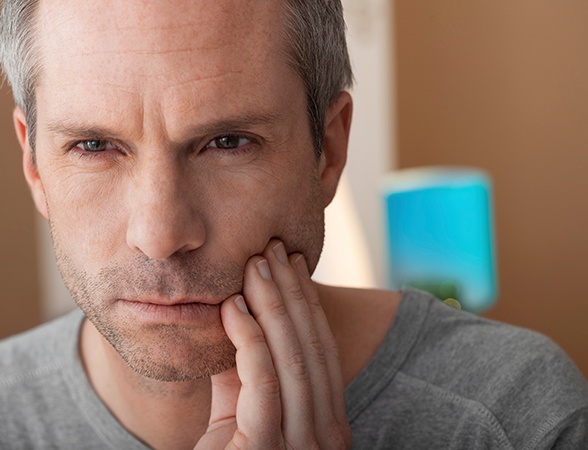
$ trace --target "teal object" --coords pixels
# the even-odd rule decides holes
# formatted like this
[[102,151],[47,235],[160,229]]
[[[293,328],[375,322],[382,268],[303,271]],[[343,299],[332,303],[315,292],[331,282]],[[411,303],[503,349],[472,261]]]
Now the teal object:
[[463,309],[472,312],[482,312],[493,305],[497,296],[497,285],[492,200],[492,186],[489,176],[481,170],[455,167],[426,167],[392,172],[384,179],[383,190],[385,227],[388,242],[389,288],[396,289],[409,286],[428,291],[442,299],[455,298],[460,302]]

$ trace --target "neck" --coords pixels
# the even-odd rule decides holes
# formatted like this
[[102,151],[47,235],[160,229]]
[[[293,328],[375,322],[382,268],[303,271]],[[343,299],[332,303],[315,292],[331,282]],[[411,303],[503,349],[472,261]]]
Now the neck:
[[[149,379],[132,370],[89,321],[85,320],[82,328],[80,348],[83,363],[88,377],[98,396],[124,427],[151,447],[159,450],[170,449],[192,449],[206,430],[210,414],[211,396],[210,379],[187,382],[165,382]],[[320,299],[331,329],[340,349],[343,380],[347,386],[369,362],[379,346],[395,315],[400,299],[398,294],[383,291],[329,287],[317,284]]]
[[400,293],[373,289],[343,288],[316,284],[321,301],[322,306],[340,351],[343,381],[346,386],[367,366],[378,349],[390,327],[395,315],[401,299]]
[[186,382],[164,382],[150,379],[138,374],[125,363],[115,350],[86,318],[82,327],[80,345],[82,360],[90,382],[99,397],[121,424],[129,431],[153,448],[160,449],[192,449],[207,428],[210,411],[211,391],[209,379]]

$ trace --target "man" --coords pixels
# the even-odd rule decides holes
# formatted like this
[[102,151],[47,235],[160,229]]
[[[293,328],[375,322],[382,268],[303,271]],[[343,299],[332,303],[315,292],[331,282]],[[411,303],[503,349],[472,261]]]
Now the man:
[[38,210],[49,221],[60,271],[81,311],[0,344],[0,448],[220,449],[353,448],[584,448],[588,443],[588,393],[585,381],[566,356],[545,338],[458,312],[420,292],[393,293],[316,285],[310,278],[319,258],[323,237],[323,209],[332,199],[345,162],[352,104],[346,89],[352,84],[339,0],[217,0],[145,1],[3,0],[1,27],[2,63],[15,96],[14,125],[23,150],[23,168]]

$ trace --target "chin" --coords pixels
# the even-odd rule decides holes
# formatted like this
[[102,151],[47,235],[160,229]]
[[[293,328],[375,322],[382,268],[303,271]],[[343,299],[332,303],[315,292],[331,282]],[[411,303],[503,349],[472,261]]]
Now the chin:
[[222,327],[214,327],[204,330],[175,325],[153,325],[136,329],[122,328],[123,332],[116,332],[111,329],[104,330],[98,327],[99,332],[103,335],[129,367],[140,375],[157,381],[170,382],[178,382],[193,381],[209,377],[225,371],[235,366],[235,348]]
[[163,354],[158,357],[155,355],[148,355],[147,358],[136,355],[129,357],[129,355],[121,355],[130,368],[140,375],[153,380],[163,382],[185,382],[201,380],[226,371],[235,366],[235,350],[231,344],[231,348],[224,348],[225,353],[221,358],[217,355],[203,358],[189,362],[186,360],[171,358],[167,355]]

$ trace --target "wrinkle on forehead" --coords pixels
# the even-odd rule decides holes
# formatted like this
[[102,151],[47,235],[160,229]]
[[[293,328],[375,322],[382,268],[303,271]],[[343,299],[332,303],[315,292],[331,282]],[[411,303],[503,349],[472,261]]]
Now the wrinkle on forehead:
[[54,120],[72,115],[97,128],[124,128],[133,139],[141,139],[152,131],[173,141],[180,140],[186,130],[199,124],[257,112],[271,114],[278,109],[291,110],[295,105],[280,105],[290,89],[304,89],[298,75],[294,72],[284,56],[281,2],[260,0],[196,0],[160,1],[121,0],[115,1],[41,0],[39,32],[42,37],[45,70],[38,86],[50,108],[44,107],[45,120]]
[[[257,0],[178,0],[173,2],[157,0],[143,1],[137,0],[84,1],[74,0],[43,0],[40,5],[39,16],[40,28],[44,31],[41,41],[54,39],[67,42],[75,47],[78,53],[85,44],[84,36],[94,34],[100,37],[102,50],[120,49],[122,44],[128,51],[150,54],[182,50],[213,50],[228,45],[246,47],[249,40],[257,36],[269,37],[275,41],[277,19],[281,14],[280,2]],[[93,41],[88,52],[96,51]],[[67,51],[68,47],[60,49]]]
[[102,69],[100,81],[117,86],[129,85],[139,77],[157,79],[177,86],[200,79],[204,80],[241,71],[252,65],[263,66],[269,58],[282,58],[283,36],[280,2],[257,0],[181,0],[173,2],[173,9],[168,1],[112,0],[108,1],[44,0],[40,4],[39,19],[39,30],[44,66],[79,74],[79,82],[85,82],[84,73],[90,65]]

